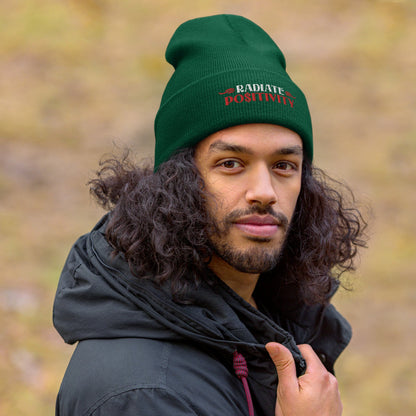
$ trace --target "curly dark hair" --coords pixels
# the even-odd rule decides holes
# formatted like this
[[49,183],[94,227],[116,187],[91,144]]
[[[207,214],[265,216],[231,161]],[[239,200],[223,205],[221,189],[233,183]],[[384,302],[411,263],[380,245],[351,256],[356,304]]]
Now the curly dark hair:
[[[139,167],[130,161],[126,152],[122,158],[110,157],[101,161],[97,177],[89,182],[91,193],[102,207],[111,211],[105,236],[114,249],[114,254],[123,254],[133,275],[139,278],[148,278],[159,284],[169,280],[174,294],[184,294],[190,286],[195,286],[203,279],[210,279],[206,264],[214,252],[208,235],[216,231],[214,222],[205,210],[206,193],[203,181],[194,163],[194,149],[187,148],[174,155],[154,172],[150,165]],[[273,275],[276,288],[286,284],[297,287],[297,297],[308,304],[325,303],[342,273],[356,269],[354,262],[358,248],[366,245],[363,232],[367,225],[358,209],[354,207],[354,198],[348,188],[344,187],[347,192],[342,193],[337,189],[343,185],[331,179],[320,170],[316,168],[305,158],[303,165],[301,190],[288,235],[277,266],[268,276]],[[344,195],[350,195],[352,199],[346,200]]]

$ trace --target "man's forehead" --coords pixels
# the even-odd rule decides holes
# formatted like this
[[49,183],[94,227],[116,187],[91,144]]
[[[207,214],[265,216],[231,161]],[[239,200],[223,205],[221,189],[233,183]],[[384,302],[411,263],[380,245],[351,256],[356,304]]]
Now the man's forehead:
[[272,153],[297,154],[303,155],[303,148],[302,141],[299,135],[293,131],[281,126],[266,124],[248,124],[235,126],[213,133],[201,141],[197,146],[197,151],[210,152],[221,152],[226,151],[251,154],[256,152],[259,148],[265,148]]

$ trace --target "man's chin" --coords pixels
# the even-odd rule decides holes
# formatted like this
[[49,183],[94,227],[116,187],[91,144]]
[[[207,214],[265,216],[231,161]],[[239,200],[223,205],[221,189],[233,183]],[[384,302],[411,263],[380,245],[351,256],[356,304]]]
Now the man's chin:
[[261,237],[246,236],[245,239],[251,242],[253,242],[263,244],[272,243],[272,239],[271,238]]
[[258,274],[267,272],[275,268],[280,258],[280,250],[266,250],[263,248],[258,248],[239,251],[226,246],[223,246],[217,249],[217,255],[232,267],[242,273]]

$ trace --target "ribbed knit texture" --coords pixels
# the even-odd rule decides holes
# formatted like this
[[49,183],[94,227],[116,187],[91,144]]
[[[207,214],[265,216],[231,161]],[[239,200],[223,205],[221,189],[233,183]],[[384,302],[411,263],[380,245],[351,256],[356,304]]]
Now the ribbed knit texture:
[[298,133],[302,138],[306,154],[311,160],[313,156],[312,129],[309,111],[305,96],[287,74],[285,57],[279,48],[266,32],[257,25],[244,17],[233,15],[218,15],[190,20],[182,24],[175,32],[166,50],[166,60],[176,68],[165,89],[155,121],[155,168],[170,157],[176,150],[194,145],[214,132],[236,125],[252,123],[269,123],[284,126]]

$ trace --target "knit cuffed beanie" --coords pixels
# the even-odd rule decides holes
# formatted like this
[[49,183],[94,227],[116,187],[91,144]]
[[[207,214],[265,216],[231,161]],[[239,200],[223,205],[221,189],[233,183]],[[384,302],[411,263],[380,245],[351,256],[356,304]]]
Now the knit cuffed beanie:
[[267,33],[252,21],[238,15],[218,15],[190,20],[184,23],[176,30],[166,50],[166,60],[176,68],[165,89],[155,121],[155,169],[179,149],[193,146],[211,134],[231,126],[253,123],[267,123],[279,125],[295,131],[302,138],[306,156],[311,160],[313,156],[313,145],[311,120],[306,98],[302,92],[287,74],[284,55]]

